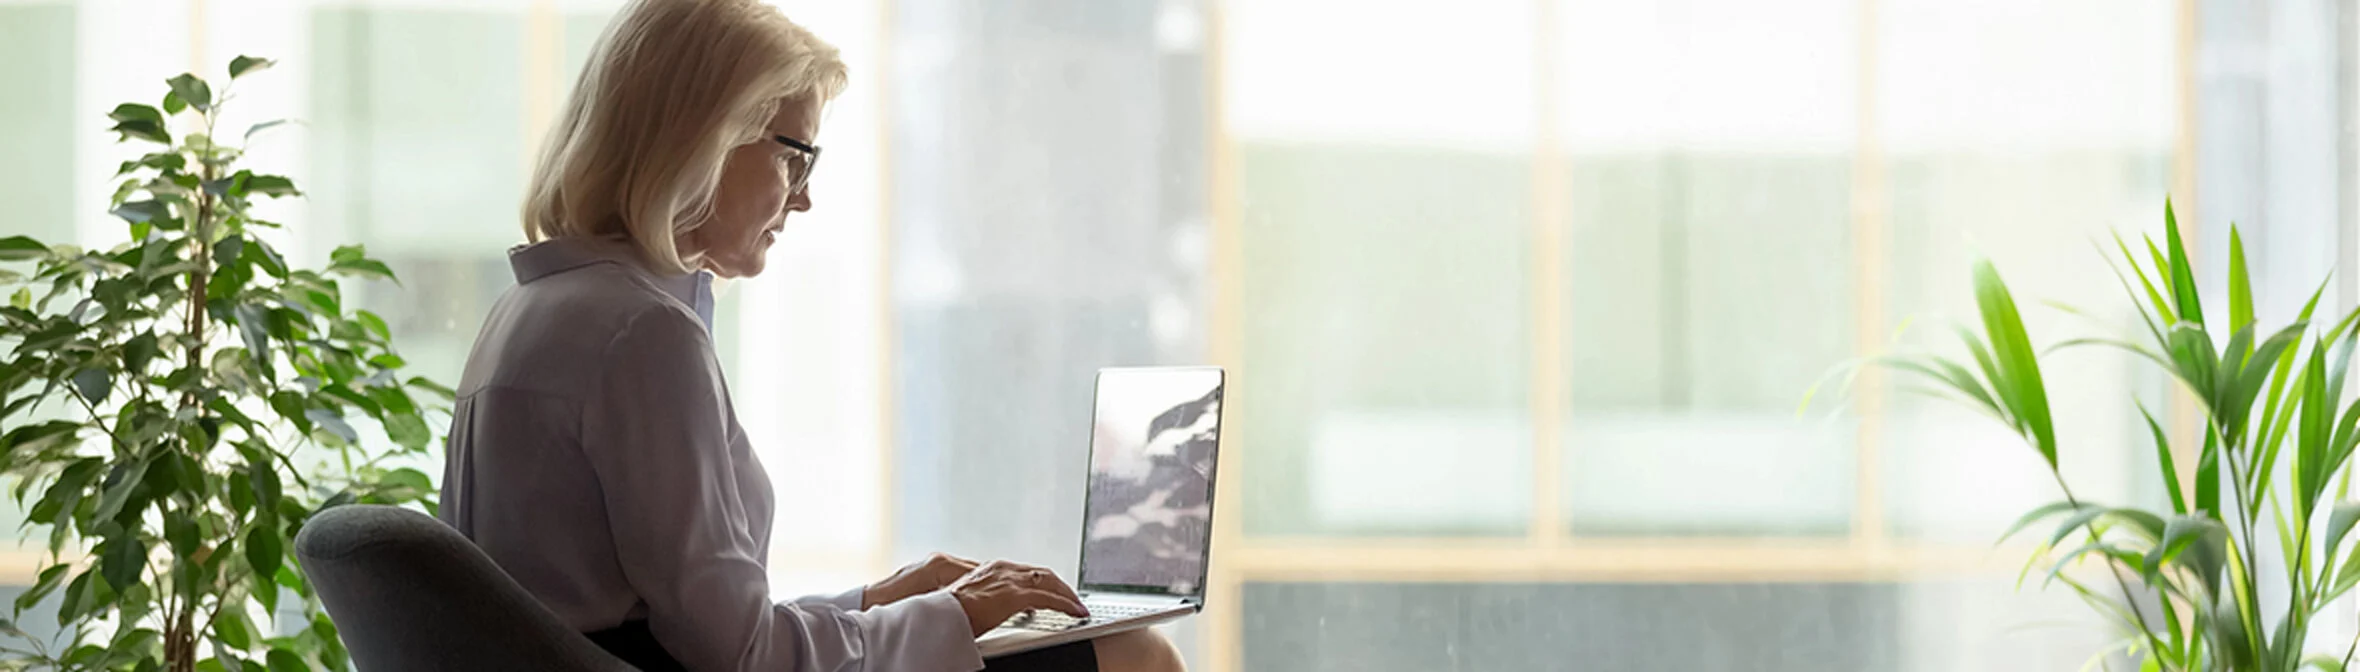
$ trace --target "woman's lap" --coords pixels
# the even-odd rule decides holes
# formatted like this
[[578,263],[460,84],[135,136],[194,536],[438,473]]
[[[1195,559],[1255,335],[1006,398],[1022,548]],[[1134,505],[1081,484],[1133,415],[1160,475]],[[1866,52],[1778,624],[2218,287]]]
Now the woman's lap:
[[1098,671],[1094,641],[1082,641],[1006,656],[988,661],[984,672],[1094,672]]
[[[984,672],[1098,672],[1094,641],[1081,641],[1007,656],[987,661]],[[651,672],[682,669],[655,640],[645,621],[633,621],[614,629],[586,634],[590,639],[604,649],[636,667]]]

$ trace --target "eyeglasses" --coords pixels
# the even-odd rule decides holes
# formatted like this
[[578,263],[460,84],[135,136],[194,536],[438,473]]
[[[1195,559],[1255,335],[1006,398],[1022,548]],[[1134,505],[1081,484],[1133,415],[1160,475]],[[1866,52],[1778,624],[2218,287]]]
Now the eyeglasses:
[[807,186],[821,151],[819,147],[782,135],[774,135],[772,139],[792,150],[782,161],[781,169],[788,186],[788,196],[792,197],[803,192]]

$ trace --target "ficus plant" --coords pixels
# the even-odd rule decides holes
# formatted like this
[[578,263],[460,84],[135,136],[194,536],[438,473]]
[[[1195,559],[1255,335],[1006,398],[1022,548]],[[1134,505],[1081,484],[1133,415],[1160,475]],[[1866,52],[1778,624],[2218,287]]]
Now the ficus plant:
[[[2127,634],[2124,640],[2093,656],[2093,664],[2123,656],[2143,670],[2290,671],[2312,669],[2341,672],[2351,666],[2353,643],[2333,642],[2318,651],[2305,646],[2315,617],[2360,582],[2359,504],[2348,502],[2349,462],[2360,439],[2360,406],[2345,385],[2360,310],[2333,321],[2312,321],[2326,287],[2324,280],[2290,324],[2260,325],[2241,238],[2232,225],[2227,253],[2225,313],[2206,311],[2176,217],[2166,203],[2163,244],[2146,235],[2137,246],[2116,235],[2104,252],[2141,323],[2135,336],[2065,340],[2043,349],[2030,340],[2014,297],[1989,259],[1975,262],[1972,281],[1981,323],[1956,329],[1966,357],[1900,353],[1870,360],[1924,386],[1918,390],[1959,404],[2002,423],[2033,448],[2060,488],[2062,500],[2030,511],[2002,536],[2008,539],[2053,520],[2026,566],[2026,577],[2045,570],[2044,585],[2063,584]],[[2083,345],[2116,349],[2164,370],[2193,401],[2200,420],[2192,438],[2176,439],[2151,410],[2130,401],[2123,411],[2140,413],[2157,463],[2151,476],[2168,495],[2169,510],[2109,505],[2078,497],[2059,467],[2060,446],[2042,367],[2042,358]],[[2263,585],[2284,585],[2285,600],[2265,599]]]
[[[355,246],[336,249],[321,270],[298,269],[268,241],[285,226],[257,216],[256,201],[300,196],[291,179],[240,168],[244,145],[278,122],[245,128],[234,146],[216,132],[234,87],[273,63],[241,55],[229,65],[230,82],[218,92],[193,74],[171,78],[159,105],[124,103],[110,114],[120,141],[144,148],[142,157],[121,163],[109,211],[127,227],[121,243],[97,250],[16,235],[0,242],[0,428],[0,480],[28,514],[24,537],[45,539],[46,562],[0,629],[0,668],[251,672],[346,668],[347,655],[299,570],[288,541],[316,511],[352,502],[431,505],[432,483],[416,469],[394,468],[399,456],[422,454],[435,439],[429,423],[446,414],[452,391],[423,377],[405,378],[385,320],[345,303],[344,281],[396,281],[390,269]],[[17,626],[31,608],[54,596],[61,640],[32,637]],[[357,424],[383,433],[365,442]]]

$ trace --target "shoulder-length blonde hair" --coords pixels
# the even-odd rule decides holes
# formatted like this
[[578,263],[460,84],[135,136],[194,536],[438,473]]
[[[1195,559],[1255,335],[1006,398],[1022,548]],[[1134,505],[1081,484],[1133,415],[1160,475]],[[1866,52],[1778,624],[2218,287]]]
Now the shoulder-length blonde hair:
[[782,101],[810,95],[827,102],[845,89],[849,77],[836,49],[769,6],[750,0],[631,0],[599,39],[565,108],[545,141],[523,207],[523,225],[529,241],[568,237],[628,237],[653,269],[674,274],[693,272],[701,263],[701,253],[682,254],[675,238],[704,224],[713,214],[713,195],[729,151],[767,136],[763,132]]

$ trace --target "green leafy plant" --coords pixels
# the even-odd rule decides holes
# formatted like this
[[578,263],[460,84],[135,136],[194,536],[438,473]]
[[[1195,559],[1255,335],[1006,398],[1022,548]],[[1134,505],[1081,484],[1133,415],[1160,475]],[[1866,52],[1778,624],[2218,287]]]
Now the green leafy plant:
[[[2323,282],[2290,325],[2258,325],[2242,240],[2233,226],[2229,237],[2226,313],[2207,316],[2177,219],[2167,202],[2163,246],[2147,236],[2137,248],[2117,235],[2107,255],[2145,330],[2131,338],[2074,339],[2038,350],[2028,336],[2016,302],[1991,261],[1979,259],[1972,272],[1981,328],[1959,327],[1966,360],[1923,354],[1886,356],[1871,362],[1928,385],[1920,390],[1958,403],[2003,423],[2037,451],[2065,498],[2027,513],[2002,536],[2011,537],[2046,521],[2056,521],[2025,571],[2047,562],[2046,581],[2064,584],[2130,635],[2098,656],[2126,653],[2145,670],[2343,671],[2353,660],[2349,643],[2334,655],[2306,654],[2305,642],[2314,617],[2360,581],[2360,538],[2350,534],[2360,518],[2360,504],[2347,502],[2350,458],[2360,441],[2360,403],[2347,398],[2345,380],[2360,311],[2318,326],[2311,321],[2326,286]],[[2194,400],[2201,422],[2188,479],[2170,433],[2151,410],[2137,405],[2159,466],[2153,475],[2169,495],[2169,511],[2110,506],[2078,498],[2058,467],[2060,448],[2041,364],[2046,354],[2083,345],[2119,349],[2166,370]],[[2282,605],[2263,599],[2263,581],[2284,581],[2289,597]],[[2280,574],[2264,575],[2264,543],[2275,543]]]
[[[218,93],[193,74],[173,77],[159,107],[124,103],[110,114],[121,140],[157,148],[120,166],[110,211],[127,225],[127,241],[102,252],[18,236],[0,239],[0,289],[9,298],[0,320],[0,466],[19,505],[30,507],[26,529],[46,531],[47,563],[0,630],[0,667],[245,672],[346,667],[345,651],[294,563],[288,541],[314,512],[349,502],[433,504],[426,474],[386,464],[390,456],[423,453],[433,439],[428,417],[446,410],[452,391],[423,378],[403,379],[384,319],[345,305],[339,278],[395,280],[392,271],[357,247],[335,249],[323,272],[296,268],[267,241],[281,225],[256,217],[255,200],[300,195],[290,179],[238,168],[243,144],[278,122],[253,125],[235,146],[220,141],[214,129],[237,81],[272,65],[243,55],[230,64],[231,83]],[[55,593],[63,645],[29,636],[16,625],[31,607]],[[382,426],[388,448],[363,447],[358,416]],[[300,597],[300,620],[279,618],[283,593]],[[192,130],[175,138],[175,120]]]

